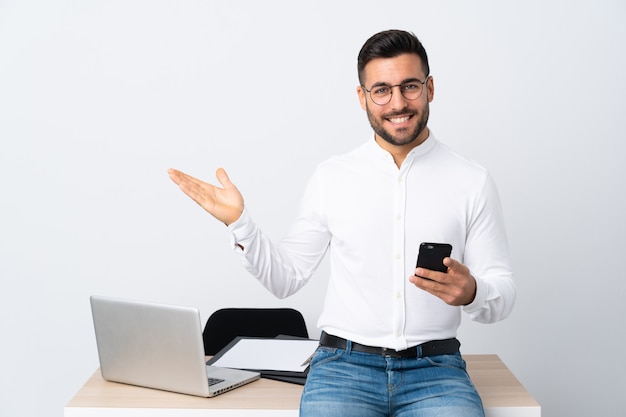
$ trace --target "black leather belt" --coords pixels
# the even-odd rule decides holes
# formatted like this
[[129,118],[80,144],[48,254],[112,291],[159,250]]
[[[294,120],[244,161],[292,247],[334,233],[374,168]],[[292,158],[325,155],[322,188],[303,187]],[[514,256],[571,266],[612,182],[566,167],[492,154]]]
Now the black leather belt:
[[[458,353],[460,346],[460,342],[455,338],[438,340],[428,342],[400,351],[388,348],[384,348],[364,345],[354,342],[350,343],[352,351],[374,354],[386,357],[401,358],[418,358],[432,356],[451,354]],[[322,332],[320,339],[320,346],[341,349],[347,349],[347,340],[345,339]]]

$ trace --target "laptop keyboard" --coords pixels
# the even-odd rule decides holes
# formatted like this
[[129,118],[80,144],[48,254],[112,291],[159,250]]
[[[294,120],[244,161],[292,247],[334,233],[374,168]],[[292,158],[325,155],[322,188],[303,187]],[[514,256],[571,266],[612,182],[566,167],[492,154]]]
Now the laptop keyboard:
[[216,384],[220,383],[224,381],[224,379],[214,378],[210,377],[209,376],[208,381],[209,386],[212,386]]

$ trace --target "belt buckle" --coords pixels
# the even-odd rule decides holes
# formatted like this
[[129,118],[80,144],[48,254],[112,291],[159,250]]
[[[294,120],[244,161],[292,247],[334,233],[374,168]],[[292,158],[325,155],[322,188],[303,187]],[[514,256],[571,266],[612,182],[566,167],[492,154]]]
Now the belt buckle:
[[383,348],[382,351],[382,355],[385,357],[397,358],[401,358],[401,356],[398,351],[395,350],[390,348]]

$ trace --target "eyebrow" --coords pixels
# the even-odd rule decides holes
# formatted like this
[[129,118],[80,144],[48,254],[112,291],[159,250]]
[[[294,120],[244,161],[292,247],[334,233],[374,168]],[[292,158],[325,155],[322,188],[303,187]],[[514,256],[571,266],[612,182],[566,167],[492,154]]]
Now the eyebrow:
[[[415,77],[411,77],[411,78],[404,79],[401,83],[397,84],[400,85],[411,82],[422,82],[425,80],[419,80],[421,79]],[[376,82],[378,83],[374,83],[370,88],[370,89],[375,87],[382,86],[391,86],[392,84],[384,82]]]

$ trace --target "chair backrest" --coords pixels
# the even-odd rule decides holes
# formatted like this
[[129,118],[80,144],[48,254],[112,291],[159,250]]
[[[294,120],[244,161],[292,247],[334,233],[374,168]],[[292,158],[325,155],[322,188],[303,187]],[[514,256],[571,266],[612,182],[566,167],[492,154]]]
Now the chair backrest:
[[304,319],[300,312],[291,308],[225,308],[216,311],[208,318],[203,333],[204,346],[206,355],[214,355],[234,339],[239,336],[250,337],[275,337],[279,335],[285,335],[308,338],[308,333]]

